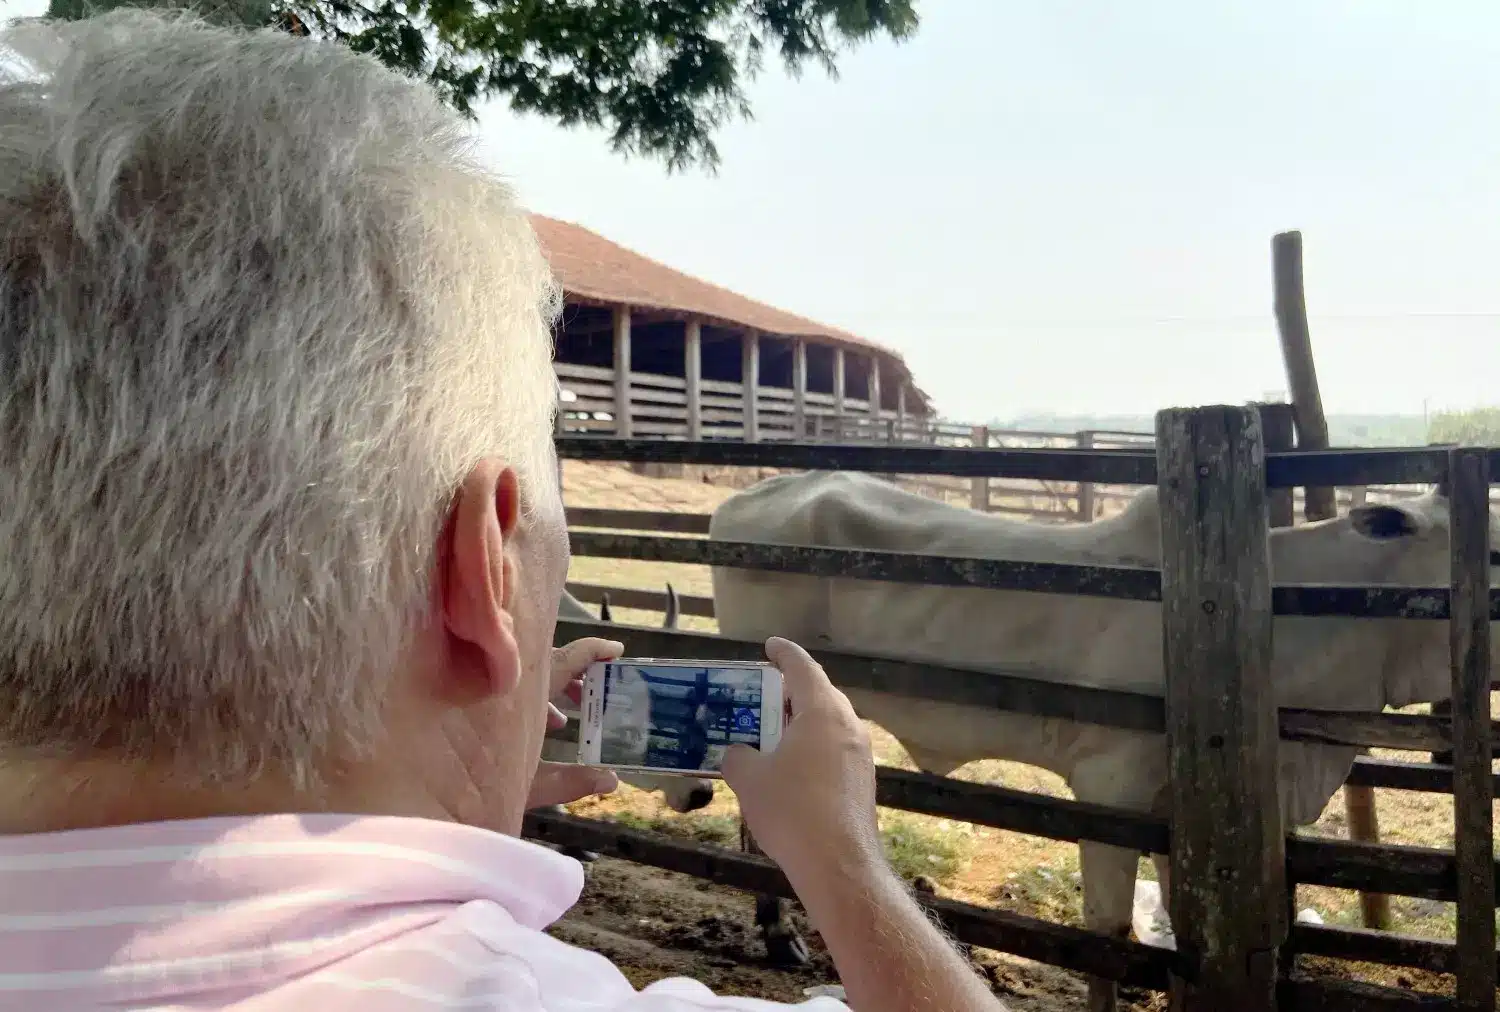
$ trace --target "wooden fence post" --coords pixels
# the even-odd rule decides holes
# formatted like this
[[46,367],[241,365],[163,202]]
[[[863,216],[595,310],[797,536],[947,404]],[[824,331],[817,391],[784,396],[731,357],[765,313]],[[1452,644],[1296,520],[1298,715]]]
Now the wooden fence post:
[[631,398],[631,313],[628,306],[615,306],[613,314],[614,408],[615,421],[614,430],[615,436],[629,439],[632,435]]
[[[1094,519],[1095,511],[1095,490],[1093,482],[1078,482],[1078,517],[1081,522],[1088,523]],[[1094,445],[1094,434],[1090,431],[1079,431],[1074,438],[1079,449],[1092,449]]]
[[1253,408],[1221,407],[1167,410],[1157,414],[1157,455],[1161,516],[1165,691],[1171,803],[1170,912],[1182,960],[1181,977],[1173,976],[1170,1006],[1173,1012],[1275,1012],[1278,953],[1289,927],[1285,902],[1285,848],[1277,784],[1278,721],[1271,676],[1272,626],[1266,467],[1258,414]]
[[[1260,418],[1264,448],[1267,453],[1289,451],[1295,448],[1296,443],[1294,410],[1290,404],[1265,403],[1256,405]],[[1271,527],[1291,527],[1295,522],[1293,488],[1269,489],[1268,500]]]
[[685,389],[687,438],[694,442],[703,440],[702,407],[702,346],[700,321],[694,319],[687,322],[685,330]]
[[1451,624],[1454,835],[1457,870],[1456,1007],[1464,1012],[1492,1012],[1495,1008],[1496,966],[1495,886],[1490,727],[1490,591],[1489,478],[1485,448],[1456,448],[1449,451],[1449,494],[1451,533]]
[[[976,477],[971,479],[970,502],[971,508],[983,512],[989,512],[989,480],[985,477]],[[989,442],[988,426],[981,425],[972,427],[972,446],[981,449],[987,449]]]

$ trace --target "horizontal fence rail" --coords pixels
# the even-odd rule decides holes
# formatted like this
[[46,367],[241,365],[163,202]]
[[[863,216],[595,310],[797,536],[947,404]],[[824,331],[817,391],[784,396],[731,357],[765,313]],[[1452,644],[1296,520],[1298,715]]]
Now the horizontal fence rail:
[[[1032,562],[909,553],[573,530],[570,539],[573,555],[748,569],[830,578],[860,579],[937,586],[1032,592],[1150,602],[1161,601],[1160,573],[1155,568]],[[1449,589],[1441,587],[1423,588],[1381,586],[1280,585],[1272,588],[1273,615],[1442,620],[1449,619]],[[1491,619],[1500,620],[1500,587],[1490,591]]]
[[[775,468],[798,470],[843,470],[898,474],[936,474],[963,477],[992,477],[1137,485],[1157,483],[1155,451],[1009,448],[978,449],[917,446],[853,446],[795,443],[677,442],[612,437],[560,436],[554,441],[563,459]],[[1443,448],[1355,449],[1286,451],[1266,454],[1267,485],[1276,489],[1303,486],[1362,486],[1388,484],[1438,484],[1446,475],[1448,450]],[[1489,468],[1500,474],[1500,450],[1488,450]]]
[[[1066,842],[1092,841],[1135,850],[1145,854],[1166,854],[1171,838],[1166,820],[1149,814],[879,765],[877,769],[877,803],[884,807]],[[1363,889],[1451,902],[1456,892],[1456,866],[1453,851],[1398,845],[1372,845],[1290,834],[1287,843],[1289,872],[1302,884]],[[566,732],[548,734],[556,740],[577,741]]]
[[[813,649],[812,653],[838,685],[902,696],[1155,733],[1166,733],[1162,697],[1109,689],[1092,688],[1039,677],[1036,669],[1010,666],[983,669],[947,666],[872,654]],[[1426,715],[1282,709],[1281,736],[1289,740],[1431,752],[1444,750],[1451,745],[1450,719]],[[633,651],[642,655],[709,660],[764,660],[764,644],[701,633],[567,620],[556,623],[558,644],[606,630],[628,634]]]

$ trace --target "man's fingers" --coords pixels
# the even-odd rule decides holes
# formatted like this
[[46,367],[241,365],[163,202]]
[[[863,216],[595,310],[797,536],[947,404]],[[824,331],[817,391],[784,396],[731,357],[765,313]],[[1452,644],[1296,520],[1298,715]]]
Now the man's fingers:
[[581,677],[593,663],[612,661],[623,655],[624,645],[620,642],[591,637],[586,637],[554,649],[552,655],[552,683],[554,695],[570,681]]
[[785,692],[794,712],[807,710],[817,700],[828,695],[833,687],[826,673],[801,646],[789,640],[774,636],[766,642],[766,657],[782,672]]
[[590,796],[612,792],[618,784],[618,779],[612,771],[568,763],[540,762],[538,767],[527,803],[528,809],[570,803]]

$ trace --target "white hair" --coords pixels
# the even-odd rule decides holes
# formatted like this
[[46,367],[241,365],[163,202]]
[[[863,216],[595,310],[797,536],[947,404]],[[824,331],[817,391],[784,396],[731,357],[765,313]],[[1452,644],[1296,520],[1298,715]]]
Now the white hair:
[[550,336],[559,298],[529,222],[507,189],[470,162],[467,131],[424,87],[342,47],[277,33],[210,28],[188,16],[122,11],[75,23],[24,22],[0,34],[0,755],[113,756],[127,762],[174,762],[179,771],[219,782],[277,769],[305,780],[325,758],[367,750],[379,736],[386,684],[428,608],[435,546],[457,485],[480,458],[494,454],[518,471],[528,511],[558,499],[549,424],[554,402]]

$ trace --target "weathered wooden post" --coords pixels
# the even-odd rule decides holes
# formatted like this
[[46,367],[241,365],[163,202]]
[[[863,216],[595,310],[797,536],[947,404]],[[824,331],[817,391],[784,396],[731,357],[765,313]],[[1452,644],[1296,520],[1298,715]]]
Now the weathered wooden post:
[[[1293,406],[1283,403],[1264,403],[1256,405],[1260,419],[1263,444],[1266,454],[1294,450],[1296,445],[1295,418]],[[1268,490],[1268,505],[1271,527],[1289,527],[1294,525],[1294,490],[1289,487]]]
[[701,441],[703,437],[702,398],[702,346],[700,321],[694,319],[688,321],[685,327],[684,367],[687,437],[691,441]]
[[631,400],[631,314],[628,306],[616,306],[613,311],[614,410],[615,420],[614,431],[616,436],[629,439],[632,435]]
[[[1093,521],[1096,509],[1094,483],[1081,480],[1078,484],[1078,517],[1081,522],[1088,523]],[[1078,449],[1092,449],[1094,445],[1094,433],[1090,431],[1081,431],[1076,434],[1075,440]]]
[[742,337],[742,399],[743,441],[751,443],[759,442],[759,405],[758,401],[759,379],[759,349],[758,334],[754,331],[746,331]]
[[897,389],[896,416],[896,425],[899,441],[906,442],[908,438],[907,427],[907,384],[903,381],[898,384]]
[[[983,512],[989,512],[989,479],[985,477],[973,477],[971,481],[970,497],[972,509]],[[988,426],[980,425],[972,427],[971,443],[974,448],[987,449],[989,442]]]
[[869,369],[867,389],[868,399],[868,412],[871,430],[870,435],[871,441],[877,442],[881,440],[884,434],[884,429],[879,422],[882,417],[880,359],[877,354],[872,353],[869,357]]
[[1489,477],[1485,448],[1456,448],[1449,451],[1449,486],[1451,555],[1450,624],[1451,632],[1454,831],[1457,870],[1456,1007],[1464,1012],[1492,1012],[1495,1008],[1496,969],[1495,878],[1493,844],[1493,785],[1491,769],[1489,590],[1490,586]]
[[1258,413],[1253,408],[1220,406],[1162,411],[1157,417],[1157,456],[1161,518],[1165,688],[1171,807],[1169,908],[1181,958],[1181,976],[1173,976],[1170,1003],[1173,1012],[1275,1012],[1277,956],[1289,928],[1285,895],[1285,847],[1277,785],[1278,721],[1271,681],[1272,627],[1266,466]]

